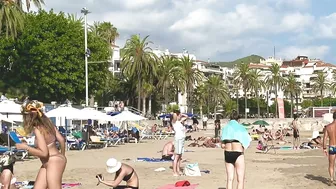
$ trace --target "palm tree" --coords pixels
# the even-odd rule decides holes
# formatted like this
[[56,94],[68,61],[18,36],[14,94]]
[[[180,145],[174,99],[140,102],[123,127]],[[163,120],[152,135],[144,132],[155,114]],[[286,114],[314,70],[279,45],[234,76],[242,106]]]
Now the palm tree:
[[207,89],[209,94],[211,94],[211,100],[213,101],[214,107],[214,114],[216,119],[217,107],[219,104],[219,103],[227,101],[229,98],[229,92],[227,87],[225,83],[221,78],[221,77],[217,75],[213,75],[209,77],[209,78],[206,82]]
[[0,35],[2,31],[3,28],[4,30],[7,38],[10,37],[14,38],[17,37],[17,33],[24,28],[24,14],[22,10],[18,5],[16,1],[17,0],[0,0]]
[[175,66],[179,64],[177,63],[179,60],[173,56],[169,56],[165,55],[165,56],[160,57],[160,59],[158,67],[158,87],[163,90],[162,91],[164,97],[164,101],[166,106],[168,105],[168,91],[170,87],[174,85],[174,77],[176,77],[181,73],[181,69],[179,66]]
[[75,14],[68,14],[67,16],[69,21],[71,22],[69,23],[76,23],[81,25],[82,26],[85,24],[84,21],[83,17],[79,16],[81,17],[77,17],[77,15]]
[[139,35],[134,35],[129,39],[127,40],[124,49],[123,47],[122,61],[121,66],[123,72],[131,77],[137,77],[138,81],[138,110],[140,110],[141,102],[140,104],[141,96],[141,84],[144,78],[150,72],[157,72],[157,65],[155,61],[153,61],[156,57],[152,50],[149,46],[152,42],[148,41],[148,36],[142,39],[141,39]]
[[290,97],[291,103],[291,118],[293,118],[293,100],[297,93],[299,93],[301,91],[301,87],[297,83],[293,73],[290,73],[288,77],[286,79],[284,89],[284,93],[285,95]]
[[187,95],[187,101],[188,109],[189,113],[192,107],[192,103],[191,99],[192,97],[192,93],[194,89],[195,83],[197,84],[201,82],[203,78],[203,76],[201,72],[193,67],[193,61],[189,56],[184,56],[180,59],[181,63],[181,73],[183,81],[184,82]]
[[[142,107],[142,111],[145,115],[147,114],[146,107],[146,100],[149,96],[154,90],[155,88],[151,83],[144,81],[142,83],[142,88],[140,89],[142,94],[142,101],[143,105]],[[151,109],[150,111],[151,107],[149,102],[149,107],[148,111],[150,115],[151,111],[150,113]]]
[[249,87],[250,79],[249,64],[247,63],[242,63],[240,64],[239,64],[235,71],[234,76],[235,83],[240,83],[243,88],[245,101],[245,120],[247,117],[247,91]]
[[269,85],[273,87],[275,91],[275,102],[274,100],[276,110],[275,111],[275,116],[278,117],[278,103],[277,105],[278,90],[282,89],[284,85],[285,81],[285,80],[282,76],[280,70],[280,66],[277,64],[272,64],[271,68],[270,66],[271,75],[268,76],[266,80],[269,84]]
[[[41,6],[45,4],[44,1],[45,0],[25,0],[26,8],[27,8],[27,12],[29,12],[30,11],[31,3],[35,4],[33,5],[35,6],[39,9],[43,7]],[[17,4],[21,7],[21,10],[23,5],[23,0],[17,0]]]
[[258,114],[258,119],[260,116],[260,97],[259,92],[265,85],[263,81],[262,80],[262,75],[260,70],[252,69],[254,70],[251,70],[249,74],[250,74],[250,90],[254,92],[256,100],[257,100]]
[[119,34],[116,27],[115,27],[109,22],[94,22],[94,24],[90,26],[89,27],[90,31],[94,33],[94,34],[103,38],[109,45],[114,44],[117,37],[119,37]]
[[199,84],[195,90],[194,95],[194,101],[198,103],[194,103],[199,105],[200,113],[200,117],[203,118],[203,107],[205,104],[208,98],[209,92],[208,94],[207,86],[206,88],[205,84],[201,84],[200,86]]
[[313,91],[317,93],[320,93],[321,99],[321,106],[323,106],[323,92],[328,89],[329,89],[330,84],[327,81],[326,75],[322,72],[318,72],[320,73],[317,73],[317,76],[315,80],[314,79],[313,87]]

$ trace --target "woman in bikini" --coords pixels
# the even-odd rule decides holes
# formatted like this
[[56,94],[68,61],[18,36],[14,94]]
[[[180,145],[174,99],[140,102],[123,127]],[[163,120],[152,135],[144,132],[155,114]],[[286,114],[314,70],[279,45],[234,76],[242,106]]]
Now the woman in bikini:
[[[65,156],[65,142],[64,138],[58,131],[51,121],[42,111],[43,103],[36,101],[31,101],[29,102],[25,102],[22,107],[23,121],[23,126],[26,133],[33,133],[35,136],[35,147],[31,147],[24,143],[20,143],[16,144],[16,148],[20,150],[26,150],[32,155],[37,157],[41,159],[42,165],[39,171],[34,184],[34,189],[62,189],[62,177],[66,166],[67,160]],[[61,149],[61,153],[56,146],[57,140],[59,142]]]
[[244,187],[245,167],[244,152],[250,144],[251,138],[246,130],[242,125],[238,123],[239,115],[235,111],[231,114],[229,123],[222,129],[222,147],[224,150],[225,162],[227,177],[227,182],[226,189],[233,189],[233,183],[235,171],[237,175],[237,189],[243,189]]
[[[112,187],[116,189],[139,189],[139,179],[137,174],[134,169],[130,166],[126,164],[120,162],[113,158],[111,158],[107,160],[106,164],[107,168],[106,167],[107,172],[112,174],[115,173],[115,179],[112,181],[104,181],[104,177],[100,174],[95,176],[98,180],[98,185],[101,183],[107,186]],[[119,184],[123,181],[127,182],[126,183],[126,185],[121,185]]]

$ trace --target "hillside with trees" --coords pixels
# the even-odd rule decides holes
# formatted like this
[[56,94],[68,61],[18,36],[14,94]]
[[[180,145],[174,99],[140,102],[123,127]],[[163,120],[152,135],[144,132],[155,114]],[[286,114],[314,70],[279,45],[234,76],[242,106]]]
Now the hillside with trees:
[[255,63],[259,63],[260,61],[260,59],[264,59],[264,58],[258,55],[252,55],[248,56],[241,58],[238,59],[230,62],[213,62],[220,65],[221,66],[226,67],[230,67],[230,68],[234,67],[234,65],[242,63],[248,63],[252,62]]

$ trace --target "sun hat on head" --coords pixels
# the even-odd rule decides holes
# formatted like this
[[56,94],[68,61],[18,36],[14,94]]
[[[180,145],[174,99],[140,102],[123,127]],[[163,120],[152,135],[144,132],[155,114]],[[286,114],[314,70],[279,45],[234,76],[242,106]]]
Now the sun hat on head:
[[106,169],[108,173],[114,173],[118,171],[119,170],[120,170],[122,164],[114,158],[109,158],[106,163]]

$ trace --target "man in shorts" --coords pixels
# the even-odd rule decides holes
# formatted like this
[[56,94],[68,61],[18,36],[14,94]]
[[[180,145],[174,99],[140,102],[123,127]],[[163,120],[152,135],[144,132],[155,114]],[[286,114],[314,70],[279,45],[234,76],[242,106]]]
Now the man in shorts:
[[172,141],[170,141],[166,143],[163,148],[162,153],[162,160],[173,160],[174,150],[174,142]]
[[[330,187],[333,183],[334,185],[334,171],[336,152],[336,112],[334,112],[333,115],[333,122],[325,126],[324,130],[324,134],[322,146],[323,146],[323,150],[326,156],[328,156],[329,166],[328,170],[329,170],[330,179],[328,183]],[[327,149],[327,146],[327,139],[329,139],[329,145]]]

